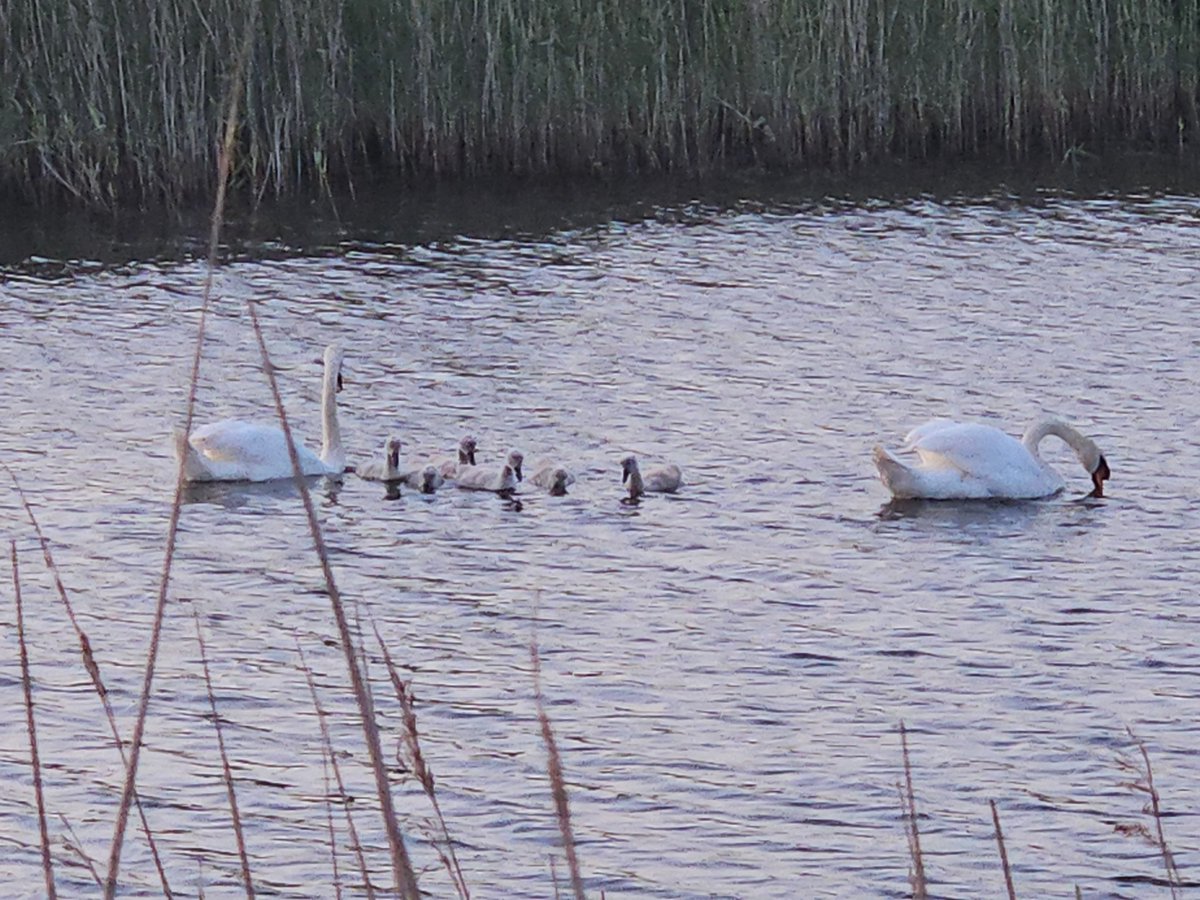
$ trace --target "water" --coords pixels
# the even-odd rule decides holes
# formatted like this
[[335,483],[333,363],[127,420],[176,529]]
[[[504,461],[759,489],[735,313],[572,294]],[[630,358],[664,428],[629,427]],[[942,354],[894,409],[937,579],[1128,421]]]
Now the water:
[[[406,207],[388,224],[342,225],[341,237],[240,243],[237,261],[221,269],[201,376],[198,419],[268,415],[269,402],[243,300],[256,298],[296,431],[316,445],[321,348],[341,341],[348,361],[339,412],[352,459],[367,460],[396,432],[408,457],[450,452],[464,431],[477,435],[484,460],[499,461],[510,447],[565,462],[579,478],[565,499],[522,488],[517,501],[453,491],[389,498],[378,484],[313,482],[339,585],[365,634],[389,759],[397,749],[399,720],[372,630],[377,627],[416,692],[423,745],[474,896],[548,897],[557,836],[535,708],[529,649],[536,628],[547,707],[563,753],[582,868],[591,894],[656,897],[905,896],[909,861],[899,807],[899,721],[907,725],[928,877],[939,897],[1000,896],[1004,890],[987,800],[997,800],[1019,896],[1137,897],[1163,894],[1158,851],[1119,826],[1151,822],[1118,759],[1135,754],[1125,726],[1146,740],[1166,812],[1165,833],[1187,878],[1200,852],[1198,714],[1196,443],[1200,373],[1195,323],[1200,197],[1184,193],[1028,194],[997,189],[901,196],[650,203],[535,195],[454,227],[444,206]],[[322,744],[296,644],[313,670],[377,883],[388,877],[334,624],[295,489],[287,484],[196,489],[184,508],[140,782],[174,889],[186,895],[237,893],[238,869],[192,617],[203,625],[257,888],[280,897],[333,895]],[[123,734],[131,733],[153,614],[173,485],[167,435],[183,411],[203,268],[173,252],[106,245],[93,262],[50,251],[9,267],[0,285],[0,454],[29,492],[110,690]],[[1063,497],[1025,504],[891,504],[872,471],[870,448],[935,415],[988,419],[1016,433],[1044,412],[1067,418],[1096,440],[1113,466],[1108,498],[1083,502],[1090,481],[1065,447],[1045,447],[1070,484]],[[64,614],[12,491],[0,492],[0,529],[18,541],[49,808],[67,816],[86,854],[105,859],[122,774]],[[8,650],[0,685],[9,715],[0,732],[0,879],[37,897],[40,868],[10,590],[5,588],[0,634]],[[398,802],[426,891],[453,894],[426,839],[429,807],[410,778],[396,772]],[[679,495],[622,504],[620,456],[678,462],[688,483]],[[143,839],[130,827],[123,895],[160,893]],[[53,818],[60,887],[77,896],[95,889]],[[360,880],[338,809],[338,866],[348,885]]]

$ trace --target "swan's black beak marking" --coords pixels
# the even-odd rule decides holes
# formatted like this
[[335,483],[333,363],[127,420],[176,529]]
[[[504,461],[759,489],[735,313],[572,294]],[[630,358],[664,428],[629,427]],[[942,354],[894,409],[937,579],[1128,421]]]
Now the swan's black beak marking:
[[1092,475],[1092,479],[1094,487],[1091,496],[1098,498],[1103,497],[1103,482],[1111,477],[1111,472],[1106,460],[1102,454],[1098,464]]

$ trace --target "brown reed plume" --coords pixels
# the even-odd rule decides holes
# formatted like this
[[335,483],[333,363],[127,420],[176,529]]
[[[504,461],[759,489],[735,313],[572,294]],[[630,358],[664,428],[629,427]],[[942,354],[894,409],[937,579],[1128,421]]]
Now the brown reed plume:
[[1123,756],[1118,758],[1118,765],[1124,770],[1133,773],[1134,779],[1124,785],[1137,792],[1146,794],[1149,802],[1146,810],[1153,819],[1155,831],[1152,835],[1143,825],[1129,830],[1142,834],[1160,853],[1165,869],[1167,882],[1173,900],[1178,897],[1178,889],[1182,887],[1182,879],[1173,855],[1165,837],[1159,791],[1155,786],[1151,762],[1145,742],[1126,725],[1127,733],[1138,749],[1141,757],[1141,763]]
[[30,746],[32,774],[38,817],[44,878],[48,897],[52,900],[56,900],[57,895],[52,862],[37,738],[27,646],[25,634],[23,608],[16,541],[10,541],[11,564],[22,682],[26,712],[26,720]]
[[906,728],[902,719],[899,724],[905,781],[904,786],[900,791],[902,814],[909,846],[910,856],[913,868],[910,877],[914,900],[924,900],[928,896],[926,879],[918,825]]
[[[105,900],[114,900],[129,809],[133,797],[161,636],[185,485],[183,454],[178,463],[174,495],[169,518],[161,575],[143,681],[121,799],[115,822],[105,885]],[[258,0],[253,0],[246,14],[244,34],[230,85],[224,133],[218,160],[218,176],[211,225],[200,316],[192,364],[183,428],[184,435],[190,434],[194,415],[200,365],[221,229],[223,225],[226,196],[245,74],[258,14]]]
[[[96,661],[88,636],[79,623],[72,604],[51,550],[49,542],[43,531],[27,496],[15,474],[6,464],[0,461],[0,466],[7,472],[28,519],[38,539],[46,566],[53,579],[56,590],[79,641],[82,661],[104,710],[114,742],[123,766],[128,766],[128,758],[118,728],[114,711]],[[140,797],[135,788],[134,801],[153,862],[159,877],[164,896],[169,900],[174,896]]]
[[387,776],[387,769],[369,686],[360,666],[356,647],[309,489],[301,469],[299,458],[254,302],[248,301],[247,307],[276,412],[287,445],[295,483],[301,498],[333,613],[360,717],[390,849],[396,888],[406,900],[419,900],[420,894],[416,879],[399,826]]
[[1004,839],[997,807],[995,800],[989,800],[1001,861],[1009,900],[1016,900],[1016,895]]
[[198,611],[193,607],[193,615],[206,689],[216,735],[238,852],[242,870],[242,875],[247,897],[253,900],[255,893],[253,886],[244,836],[244,832],[238,806],[232,772],[225,745],[220,717],[216,705],[208,659]]
[[572,889],[576,900],[581,900],[585,897],[571,821],[565,780],[560,755],[549,718],[545,710],[540,681],[540,655],[535,631],[530,647],[531,661],[536,706],[543,740],[548,754],[547,767],[557,819],[571,880]]
[[385,662],[385,666],[402,711],[403,731],[403,744],[408,750],[408,766],[417,778],[430,802],[441,831],[441,840],[438,852],[460,898],[469,900],[470,893],[457,858],[452,840],[436,794],[434,774],[426,762],[421,747],[411,684],[402,680],[379,631],[377,624],[372,622],[374,632]]
[[328,779],[328,771],[332,769],[338,788],[338,793],[345,816],[351,845],[355,853],[368,900],[374,900],[375,890],[370,879],[362,847],[350,810],[347,793],[325,718],[326,714],[319,701],[312,670],[308,663],[298,638],[296,638],[296,646],[307,682],[322,738],[323,764],[326,770],[326,807],[330,836],[336,894],[341,897],[341,889],[337,874],[336,839],[333,828]]

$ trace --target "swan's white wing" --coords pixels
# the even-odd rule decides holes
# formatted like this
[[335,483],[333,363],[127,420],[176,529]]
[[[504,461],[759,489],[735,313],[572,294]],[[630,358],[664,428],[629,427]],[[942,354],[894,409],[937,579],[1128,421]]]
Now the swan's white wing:
[[[194,430],[188,440],[198,452],[212,462],[236,465],[247,473],[243,477],[252,480],[265,480],[277,477],[286,477],[292,473],[284,433],[275,426],[230,419],[210,424]],[[325,472],[325,466],[311,450],[298,443],[297,448],[302,470],[307,474]]]
[[958,421],[942,418],[938,418],[929,421],[913,429],[905,436],[904,443],[905,448],[911,448],[923,439],[942,429],[959,425]]
[[1025,469],[1033,462],[1028,452],[1019,441],[997,428],[977,423],[953,423],[924,433],[913,444],[913,449],[921,456],[923,463],[937,467],[952,466],[977,477],[1014,468]]

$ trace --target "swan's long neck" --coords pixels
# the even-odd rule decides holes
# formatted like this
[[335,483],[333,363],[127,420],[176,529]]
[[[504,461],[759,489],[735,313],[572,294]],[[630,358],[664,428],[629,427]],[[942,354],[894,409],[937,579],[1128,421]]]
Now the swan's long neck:
[[1058,437],[1070,446],[1089,473],[1095,468],[1099,458],[1099,452],[1094,442],[1067,424],[1055,419],[1048,419],[1036,423],[1027,430],[1022,439],[1022,443],[1034,458],[1042,461],[1038,451],[1038,446],[1043,438],[1050,436]]
[[327,362],[324,375],[322,395],[322,441],[321,460],[332,473],[341,473],[346,468],[346,459],[338,420],[336,398],[339,374],[338,365]]

